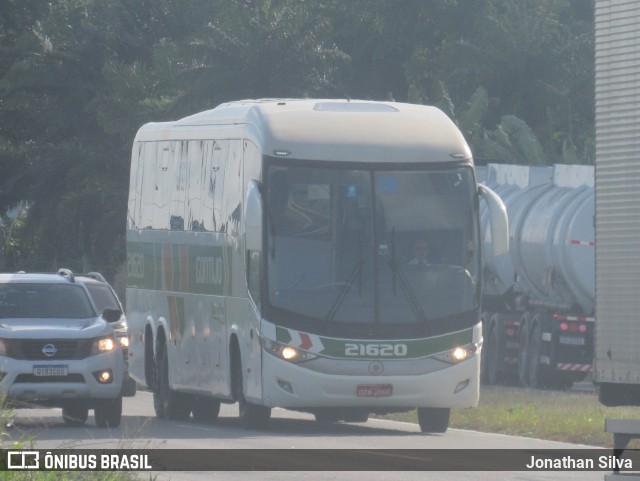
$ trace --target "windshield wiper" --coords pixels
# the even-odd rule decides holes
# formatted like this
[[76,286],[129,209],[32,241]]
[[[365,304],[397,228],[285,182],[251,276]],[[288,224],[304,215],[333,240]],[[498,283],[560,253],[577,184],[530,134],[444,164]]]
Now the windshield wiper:
[[332,321],[345,299],[356,278],[359,278],[359,294],[362,295],[362,271],[364,263],[363,253],[362,236],[361,232],[358,232],[359,258],[340,291],[327,315],[325,317],[323,321],[322,328],[324,328],[327,323]]
[[350,274],[348,278],[341,289],[337,297],[328,313],[323,322],[323,327],[327,322],[331,322],[334,318],[338,310],[344,301],[344,300],[357,276],[361,278],[361,273],[364,262],[361,258],[356,264]]
[[432,332],[432,327],[430,322],[416,297],[415,293],[403,274],[396,259],[395,246],[395,226],[392,230],[391,247],[391,255],[388,263],[393,275],[393,290],[395,296],[396,290],[396,279],[412,310],[417,319],[423,324],[427,335]]

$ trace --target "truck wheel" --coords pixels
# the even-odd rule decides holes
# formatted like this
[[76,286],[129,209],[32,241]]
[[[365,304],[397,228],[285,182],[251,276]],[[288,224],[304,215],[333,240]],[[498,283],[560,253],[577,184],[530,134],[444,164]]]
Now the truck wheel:
[[529,386],[529,356],[528,352],[529,348],[529,327],[528,316],[524,315],[522,318],[520,326],[518,362],[518,374],[521,385],[525,387]]
[[448,428],[450,417],[450,408],[418,408],[417,411],[420,428],[422,433],[445,433]]
[[220,401],[208,396],[200,395],[193,395],[192,400],[192,412],[195,421],[208,424],[212,424],[218,419],[220,408]]
[[528,359],[529,386],[533,388],[540,388],[544,387],[544,382],[543,375],[540,363],[541,337],[541,328],[540,323],[533,319],[531,328],[529,332]]
[[487,360],[487,380],[490,385],[495,385],[501,383],[503,375],[500,371],[500,362],[503,357],[502,353],[503,351],[504,337],[499,320],[494,323],[489,334]]
[[104,402],[94,408],[94,412],[95,422],[97,426],[103,428],[107,427],[112,428],[117,427],[121,424],[122,404],[122,397],[118,396],[117,398],[104,401]]
[[73,403],[63,407],[62,412],[63,419],[66,424],[72,426],[79,426],[84,424],[88,418],[88,414],[89,408],[84,404],[77,404]]
[[264,429],[269,423],[271,413],[271,409],[267,407],[253,404],[246,400],[243,391],[243,378],[240,355],[237,346],[233,351],[231,368],[232,372],[233,388],[233,392],[239,407],[239,420],[242,427],[248,429]]
[[180,420],[187,420],[191,412],[191,406],[188,398],[173,390],[170,387],[168,376],[169,369],[167,352],[165,344],[160,344],[157,349],[156,360],[155,388],[153,392],[154,409],[157,417],[161,419]]
[[484,345],[481,354],[481,371],[480,376],[481,383],[485,384],[489,383],[488,376],[488,358],[490,353],[489,346],[489,322],[492,316],[490,312],[486,311],[483,312],[481,317],[482,323],[483,337],[483,341]]

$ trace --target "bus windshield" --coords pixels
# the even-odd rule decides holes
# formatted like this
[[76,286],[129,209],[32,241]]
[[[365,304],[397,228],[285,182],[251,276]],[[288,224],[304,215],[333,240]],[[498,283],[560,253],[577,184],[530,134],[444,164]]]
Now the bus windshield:
[[389,169],[388,166],[359,169],[335,163],[318,163],[308,166],[299,162],[272,161],[266,171],[267,246],[265,251],[267,274],[267,290],[266,317],[274,317],[274,322],[315,332],[340,336],[386,337],[427,336],[451,331],[476,324],[479,305],[479,255],[477,202],[473,172],[470,166],[430,169],[425,165]]

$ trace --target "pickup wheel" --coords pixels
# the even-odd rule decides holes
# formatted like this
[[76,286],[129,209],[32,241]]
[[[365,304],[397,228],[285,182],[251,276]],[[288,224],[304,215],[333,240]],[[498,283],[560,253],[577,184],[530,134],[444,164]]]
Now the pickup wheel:
[[97,426],[103,428],[107,427],[110,428],[118,427],[121,423],[122,407],[122,397],[118,396],[117,398],[104,401],[99,405],[94,408],[94,413],[95,421]]
[[62,408],[62,413],[63,419],[66,424],[70,426],[79,426],[84,424],[88,418],[88,412],[89,410],[87,406],[83,404],[70,404]]

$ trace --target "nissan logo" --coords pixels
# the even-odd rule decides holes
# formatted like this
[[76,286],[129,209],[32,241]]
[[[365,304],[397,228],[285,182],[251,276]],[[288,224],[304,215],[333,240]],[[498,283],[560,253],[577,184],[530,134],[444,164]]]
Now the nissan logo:
[[42,351],[45,356],[52,357],[57,353],[57,351],[56,347],[52,344],[48,344],[43,347]]

